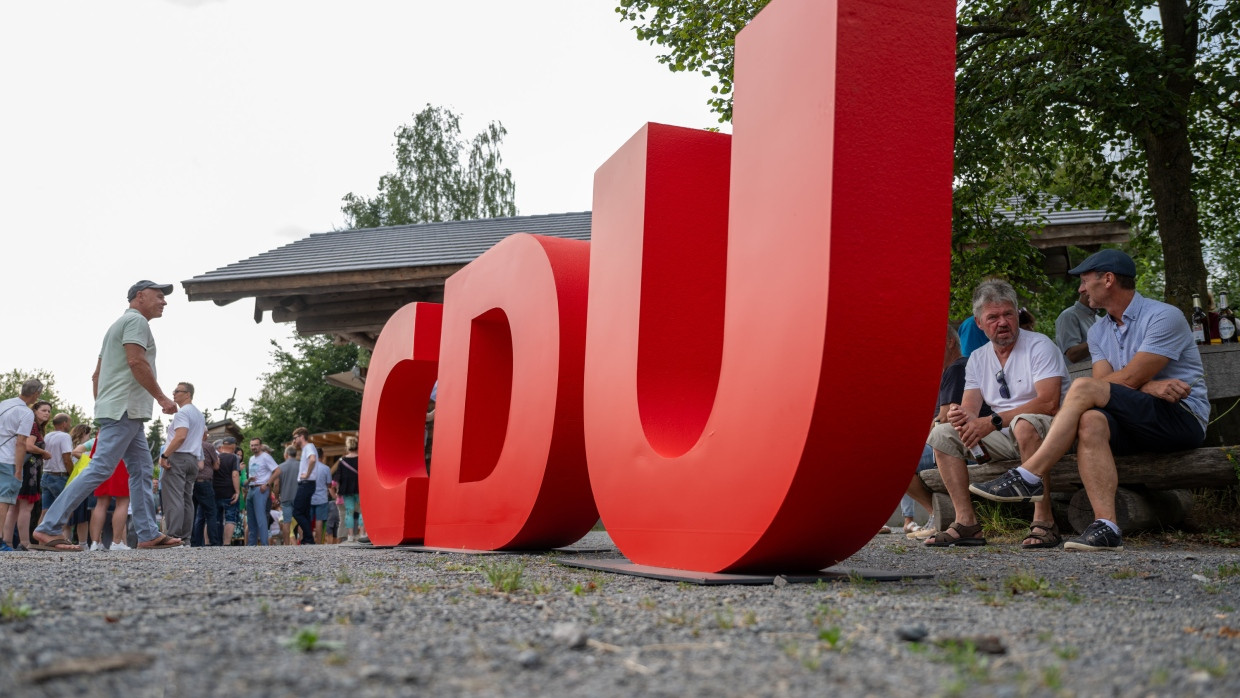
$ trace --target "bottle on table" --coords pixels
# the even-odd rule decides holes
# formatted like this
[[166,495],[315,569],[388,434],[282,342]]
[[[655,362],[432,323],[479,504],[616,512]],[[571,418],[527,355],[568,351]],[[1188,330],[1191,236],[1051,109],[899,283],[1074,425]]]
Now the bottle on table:
[[1220,300],[1218,309],[1219,321],[1218,328],[1219,326],[1218,337],[1224,343],[1230,343],[1240,342],[1237,331],[1236,318],[1233,310],[1229,307],[1226,291],[1220,291],[1219,296]]
[[1199,345],[1208,345],[1210,342],[1210,326],[1208,318],[1202,307],[1199,294],[1192,294],[1193,308],[1190,323],[1194,340]]

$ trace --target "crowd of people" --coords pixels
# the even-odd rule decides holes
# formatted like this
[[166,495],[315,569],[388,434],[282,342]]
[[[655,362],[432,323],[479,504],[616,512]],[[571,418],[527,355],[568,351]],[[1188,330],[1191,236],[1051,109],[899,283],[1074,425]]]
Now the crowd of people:
[[[1107,249],[1091,255],[1069,273],[1079,277],[1078,300],[1057,318],[1055,342],[1022,321],[1017,293],[1007,282],[995,279],[982,282],[974,292],[972,323],[963,323],[958,338],[950,329],[938,405],[918,469],[937,468],[955,509],[955,522],[942,530],[913,523],[911,502],[905,502],[906,532],[931,547],[986,545],[970,494],[998,502],[1032,502],[1035,510],[1023,548],[1063,548],[1076,551],[1123,550],[1115,503],[1117,477],[1114,455],[1182,450],[1199,446],[1205,439],[1209,407],[1200,354],[1185,315],[1175,307],[1142,296],[1136,290],[1134,261],[1122,251]],[[1048,475],[1061,458],[1075,447],[1079,474],[1096,518],[1080,536],[1065,541],[1055,523],[1050,506]],[[966,461],[1017,460],[1022,464],[993,481],[971,484]],[[913,475],[906,497],[930,509],[930,494],[919,475]],[[1091,359],[1091,375],[1069,380],[1068,361]],[[972,336],[976,328],[984,343]]]
[[[1201,358],[1186,317],[1173,306],[1144,297],[1135,290],[1136,265],[1126,253],[1110,249],[1095,253],[1068,273],[1079,277],[1078,300],[1057,318],[1055,341],[1033,330],[1034,321],[1008,282],[991,278],[974,290],[971,316],[955,331],[949,327],[936,413],[917,470],[937,468],[954,507],[955,522],[941,530],[913,521],[914,501],[931,510],[931,496],[918,475],[912,477],[903,506],[906,533],[932,547],[986,545],[970,495],[1000,502],[1033,502],[1033,517],[1022,547],[1122,551],[1122,534],[1115,515],[1116,454],[1193,448],[1203,443],[1209,412]],[[349,438],[346,454],[330,468],[303,426],[293,431],[281,463],[261,439],[250,439],[247,462],[232,435],[209,442],[203,414],[193,405],[194,385],[182,381],[166,396],[156,380],[154,340],[148,322],[161,316],[171,286],[142,280],[129,289],[129,308],[106,332],[94,375],[96,431],[52,411],[37,380],[26,381],[19,396],[0,402],[0,518],[5,524],[0,548],[69,551],[232,544],[236,535],[247,545],[329,543],[363,537],[357,477],[357,439]],[[1097,518],[1081,536],[1064,542],[1050,509],[1048,474],[1063,455],[1074,448],[1083,485]],[[173,418],[156,467],[142,427],[153,414],[152,401]],[[970,484],[968,461],[1017,460],[1022,464],[993,481]],[[1070,380],[1067,363],[1089,358],[1092,375]]]
[[[250,455],[246,461],[233,435],[210,441],[204,416],[193,403],[193,383],[179,382],[168,396],[159,387],[155,365],[155,342],[148,322],[161,316],[172,287],[144,280],[128,289],[129,308],[106,331],[92,379],[95,397],[94,424],[73,424],[69,414],[51,415],[51,405],[39,398],[45,386],[36,378],[24,382],[18,396],[0,402],[0,552],[17,549],[71,552],[240,544],[323,544],[352,539],[365,540],[358,499],[356,438],[349,438],[346,454],[329,467],[303,427],[293,432],[282,463],[276,463],[272,449],[257,438],[249,440]],[[154,412],[152,402],[172,418],[157,459],[152,454],[143,428]]]

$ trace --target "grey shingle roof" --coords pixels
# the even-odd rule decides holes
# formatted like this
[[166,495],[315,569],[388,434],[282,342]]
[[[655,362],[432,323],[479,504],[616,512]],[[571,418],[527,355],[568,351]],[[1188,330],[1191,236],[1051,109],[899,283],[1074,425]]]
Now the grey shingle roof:
[[315,233],[308,237],[194,277],[185,283],[254,279],[315,273],[370,270],[462,264],[468,263],[509,235],[522,232],[589,241],[591,226],[591,212],[568,213],[432,223]]
[[1114,217],[1105,210],[1071,208],[1055,196],[1047,196],[1042,199],[1041,204],[1029,214],[1022,213],[1018,215],[1016,211],[1023,205],[1023,200],[1017,197],[1006,199],[1004,208],[996,209],[996,214],[1019,223],[1029,223],[1048,226],[1100,223],[1112,221]]

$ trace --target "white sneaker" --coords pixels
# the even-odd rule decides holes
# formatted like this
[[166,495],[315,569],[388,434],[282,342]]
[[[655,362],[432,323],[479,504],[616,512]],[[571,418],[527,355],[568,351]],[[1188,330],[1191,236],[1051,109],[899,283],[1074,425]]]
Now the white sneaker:
[[125,544],[120,542],[113,542],[111,545],[110,550],[115,551],[127,551],[132,549]]
[[106,551],[98,541],[93,541],[90,546],[90,551]]

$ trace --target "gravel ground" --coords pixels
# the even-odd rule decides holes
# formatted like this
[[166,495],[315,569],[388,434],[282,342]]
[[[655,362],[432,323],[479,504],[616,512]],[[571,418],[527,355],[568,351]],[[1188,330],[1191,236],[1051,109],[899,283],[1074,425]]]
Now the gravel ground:
[[[524,555],[434,554],[356,546],[188,549],[75,554],[9,553],[0,556],[0,690],[3,696],[194,696],[591,695],[822,695],[829,692],[852,696],[1240,695],[1240,553],[1228,549],[1130,542],[1125,553],[1026,552],[1009,545],[931,551],[898,535],[878,536],[844,565],[934,575],[932,579],[877,583],[859,579],[831,583],[708,587],[595,572],[558,565],[556,559],[614,557],[615,553]],[[520,568],[520,590],[502,593],[488,577]],[[591,533],[580,547],[611,548],[605,533]]]

